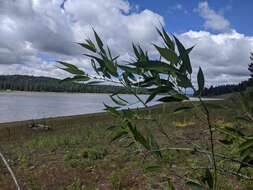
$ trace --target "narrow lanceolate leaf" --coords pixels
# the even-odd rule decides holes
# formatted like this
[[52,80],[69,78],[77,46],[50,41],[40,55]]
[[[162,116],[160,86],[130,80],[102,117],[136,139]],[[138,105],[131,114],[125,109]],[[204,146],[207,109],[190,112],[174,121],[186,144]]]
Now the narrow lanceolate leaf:
[[68,78],[63,79],[61,82],[76,82],[87,81],[91,79],[87,76],[83,75],[77,75],[71,78],[70,77]]
[[225,134],[231,137],[233,137],[239,139],[244,139],[244,137],[245,135],[237,129],[232,128],[228,127],[224,127],[219,125],[214,125],[215,129],[221,133]]
[[213,181],[214,183],[212,174],[209,169],[206,169],[205,176],[207,183],[209,187],[209,189],[213,189]]
[[187,106],[183,106],[185,107],[180,107],[174,110],[174,113],[179,113],[193,109],[193,107]]
[[93,30],[97,44],[99,48],[103,53],[104,51],[103,46],[103,42],[102,41],[94,29]]
[[163,58],[164,58],[171,63],[174,64],[177,62],[178,57],[176,53],[170,49],[166,48],[162,48],[155,45],[154,46]]
[[180,75],[179,73],[177,80],[178,85],[183,88],[185,88],[192,87],[192,83],[190,79],[185,75]]
[[141,68],[153,71],[155,71],[167,74],[169,73],[173,73],[177,72],[177,69],[166,63],[161,61],[144,61],[140,62],[137,62],[131,63],[131,65]]
[[136,58],[139,58],[140,55],[138,50],[136,46],[134,45],[136,44],[132,44],[133,48]]
[[135,126],[133,126],[129,121],[127,124],[129,129],[134,137],[135,140],[148,150],[150,150],[150,148],[149,144],[145,138],[140,132],[140,130],[139,132]]
[[151,149],[151,150],[153,153],[155,155],[160,158],[162,158],[162,154],[160,150],[160,147],[158,143],[151,132],[150,132],[149,136],[148,140],[149,138],[149,142]]
[[175,188],[171,180],[169,178],[168,182],[168,186],[167,190],[175,190]]
[[161,166],[157,165],[152,165],[154,166],[149,166],[145,168],[145,171],[148,172],[156,172],[160,170],[161,168]]
[[188,100],[188,97],[184,95],[180,94],[175,94],[177,95],[174,95],[163,97],[159,99],[158,100],[158,101],[165,102],[179,102],[184,100]]
[[175,46],[173,42],[165,30],[164,27],[162,29],[165,42],[168,48],[173,49],[171,50],[175,50]]
[[187,49],[186,50],[188,54],[192,51],[195,46],[193,46]]
[[204,190],[204,189],[201,184],[201,183],[195,180],[189,180],[186,182],[187,183],[185,184],[191,188],[191,190]]
[[108,60],[104,60],[105,65],[110,74],[114,75],[112,76],[117,76],[117,68],[112,61]]
[[95,53],[96,53],[96,47],[94,43],[89,39],[88,40],[87,38],[86,43],[78,43],[78,44],[86,49],[91,51]]
[[113,107],[109,106],[104,103],[105,109],[107,111],[115,115],[120,116],[120,113],[117,109],[120,107]]
[[205,82],[204,77],[203,71],[202,70],[200,66],[199,69],[197,76],[198,88],[199,93],[201,94],[202,90],[203,92]]
[[192,69],[189,56],[188,52],[189,50],[187,51],[181,42],[174,36],[174,38],[176,42],[177,46],[180,56],[181,60],[182,58],[183,63],[185,66],[189,74],[193,73],[192,72]]
[[155,93],[151,93],[151,96],[150,94],[145,103],[147,104],[148,103],[154,99],[157,94],[157,92],[153,92]]
[[253,139],[248,139],[250,140],[247,140],[243,143],[240,145],[239,150],[242,151],[246,151],[244,150],[249,149],[253,147]]
[[126,103],[121,100],[122,99],[117,99],[113,96],[110,96],[111,100],[116,104],[122,106],[126,106]]
[[89,81],[91,82],[87,82],[84,84],[89,85],[93,85],[103,83],[105,81]]
[[64,66],[65,66],[65,68],[61,68],[61,69],[66,71],[72,74],[77,75],[83,75],[85,74],[84,71],[80,70],[79,68],[72,64],[66,62],[58,61],[57,62],[59,63]]
[[160,29],[156,28],[156,29],[158,33],[162,38],[167,47],[173,50],[175,50],[175,46],[173,42],[170,38],[166,32],[164,28],[163,27],[161,32]]
[[123,137],[124,137],[129,133],[126,131],[120,131],[111,139],[111,143],[122,138]]

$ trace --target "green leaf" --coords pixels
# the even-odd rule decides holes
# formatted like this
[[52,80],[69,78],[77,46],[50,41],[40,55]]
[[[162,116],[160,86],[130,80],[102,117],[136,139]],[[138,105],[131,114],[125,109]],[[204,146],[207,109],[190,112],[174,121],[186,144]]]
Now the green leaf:
[[239,116],[235,118],[237,120],[247,122],[252,122],[252,120],[251,119],[246,117]]
[[181,42],[174,36],[173,36],[176,42],[177,46],[180,56],[181,60],[182,58],[183,63],[185,66],[189,74],[193,73],[192,72],[192,69],[189,56],[188,53],[189,50],[187,51]]
[[86,49],[87,49],[95,53],[96,53],[96,47],[94,43],[89,39],[88,40],[87,38],[86,43],[78,43],[78,44]]
[[149,166],[145,168],[145,172],[156,172],[160,170],[161,168],[161,166],[157,165],[152,165],[154,166]]
[[187,184],[191,189],[192,190],[203,190],[203,188],[200,182],[199,182],[195,180],[189,180],[186,182],[186,186]]
[[187,106],[183,106],[185,107],[180,107],[174,110],[174,113],[178,113],[186,111],[193,109],[193,107]]
[[213,182],[213,177],[209,169],[207,168],[205,173],[205,177],[208,185],[209,187],[209,189],[213,189],[213,185],[214,181]]
[[162,29],[163,33],[165,44],[166,42],[167,47],[173,50],[175,50],[175,47],[173,42],[169,36],[168,35],[163,26]]
[[65,62],[61,61],[55,61],[57,62],[68,68],[77,69],[78,69],[76,66],[70,63]]
[[192,87],[192,83],[190,79],[185,75],[184,75],[178,74],[180,75],[176,75],[178,76],[177,81],[178,85],[183,88],[185,88]]
[[170,178],[168,181],[168,185],[167,190],[176,190]]
[[244,150],[249,149],[253,147],[253,139],[249,139],[247,140],[239,146],[239,150],[242,151],[246,151]]
[[139,56],[139,52],[136,46],[134,45],[136,44],[132,44],[133,48],[136,58],[139,58],[140,54]]
[[184,95],[180,94],[177,94],[175,95],[163,97],[159,99],[158,100],[158,101],[165,102],[179,102],[184,100],[188,100],[188,97]]
[[153,92],[155,93],[151,93],[151,96],[150,94],[145,103],[146,104],[153,100],[157,94],[157,92]]
[[199,89],[198,90],[201,95],[202,90],[203,92],[205,82],[204,77],[203,71],[202,70],[200,66],[199,69],[197,76],[198,87]]
[[61,69],[66,71],[72,74],[77,75],[83,75],[85,74],[84,71],[83,71],[79,69],[74,65],[66,62],[58,61],[57,62],[59,63],[64,66],[65,66],[65,68],[61,68]]
[[91,81],[84,84],[88,85],[93,85],[102,83],[104,81]]
[[106,106],[105,110],[117,116],[120,116],[120,113],[117,109],[120,107],[111,107],[107,105],[104,103],[105,108]]
[[135,127],[129,122],[127,122],[127,125],[131,132],[134,137],[134,139],[138,142],[144,147],[148,150],[150,150],[150,148],[149,144],[143,135],[138,131],[136,127]]
[[159,35],[161,36],[167,47],[173,50],[175,50],[175,47],[173,42],[168,35],[163,27],[162,26],[162,31],[160,31],[157,27],[156,29]]
[[129,67],[125,65],[118,65],[118,67],[124,71],[126,71],[132,73],[139,74],[140,72],[141,71],[137,68],[133,67]]
[[224,127],[216,124],[215,126],[214,124],[215,129],[220,132],[229,136],[232,137],[239,139],[244,139],[244,137],[245,135],[241,132],[239,130],[228,127]]
[[131,63],[131,65],[148,70],[159,71],[157,72],[165,73],[165,74],[178,72],[177,69],[166,63],[161,61],[143,61],[141,62],[137,62]]
[[149,136],[148,136],[150,148],[151,148],[152,153],[156,155],[157,157],[162,158],[162,156],[159,145],[151,132],[149,130]]
[[[111,95],[110,97],[113,102],[118,105],[122,106],[126,106],[126,102],[124,101],[121,100],[123,99],[118,99],[118,100],[113,96]],[[119,97],[118,95],[117,97]]]
[[113,129],[120,127],[116,125],[112,125],[106,128],[107,131],[111,130],[115,130]]
[[97,44],[101,51],[104,52],[103,46],[103,42],[102,41],[94,29],[93,30]]
[[162,48],[155,45],[154,45],[157,50],[163,58],[164,58],[171,63],[174,64],[177,62],[178,57],[176,53],[170,49],[166,48]]
[[111,143],[127,135],[129,133],[126,131],[120,131],[112,138]]
[[83,81],[87,81],[91,79],[87,76],[83,75],[77,75],[71,78],[69,77],[70,78],[66,78],[62,80],[60,81],[62,82],[70,82]]

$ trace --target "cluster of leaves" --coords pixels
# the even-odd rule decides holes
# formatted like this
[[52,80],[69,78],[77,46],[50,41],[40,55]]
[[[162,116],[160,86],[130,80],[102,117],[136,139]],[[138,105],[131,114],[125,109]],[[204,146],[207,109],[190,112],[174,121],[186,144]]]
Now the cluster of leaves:
[[237,154],[239,154],[240,162],[241,160],[240,165],[238,171],[239,173],[242,168],[252,168],[253,166],[253,136],[252,132],[253,122],[253,109],[252,92],[241,92],[240,95],[240,100],[242,113],[240,113],[238,117],[234,118],[244,125],[245,126],[249,126],[249,128],[246,127],[246,130],[243,131],[243,130],[237,127],[237,128],[228,127],[220,125],[215,126],[217,130],[218,131],[224,135],[225,135],[225,137],[221,142],[226,145],[232,146],[231,149]]
[[[133,48],[134,58],[126,64],[119,64],[119,56],[113,56],[109,47],[104,45],[98,34],[94,31],[95,42],[89,39],[83,43],[78,43],[90,53],[83,54],[91,59],[91,65],[98,76],[91,76],[70,63],[58,62],[64,66],[63,69],[73,74],[74,76],[65,80],[77,81],[81,81],[94,83],[107,81],[119,84],[125,88],[130,93],[136,97],[139,102],[143,104],[144,107],[148,107],[149,103],[159,95],[157,101],[164,102],[179,102],[190,99],[185,93],[186,89],[191,89],[198,96],[208,124],[210,138],[212,160],[211,161],[211,170],[207,167],[201,183],[194,180],[188,180],[187,184],[193,188],[203,188],[216,189],[217,179],[217,171],[214,152],[213,128],[210,122],[210,117],[207,104],[201,100],[201,95],[205,85],[204,75],[200,67],[197,74],[197,82],[198,88],[196,89],[192,81],[192,68],[189,55],[193,48],[186,48],[179,40],[176,36],[170,37],[163,28],[161,30],[156,29],[162,40],[162,46],[152,44],[160,56],[157,58],[151,58],[145,50],[141,46],[133,44]],[[115,133],[111,141],[116,141],[120,140],[128,143],[127,147],[134,145],[139,148],[143,149],[152,155],[159,159],[163,159],[163,154],[157,139],[147,127],[141,130],[135,123],[140,117],[138,110],[126,109],[131,103],[120,95],[120,90],[110,96],[115,106],[105,105],[106,110],[119,118],[121,122],[121,126],[113,126],[110,128]],[[138,95],[137,88],[144,88],[149,92],[149,96],[145,99]],[[245,141],[241,146],[245,148],[253,145],[253,140],[250,136],[249,141]],[[193,109],[189,106],[178,108],[176,111],[180,111]],[[169,189],[174,189],[173,185],[169,182]],[[166,136],[166,132],[161,128],[161,132]]]

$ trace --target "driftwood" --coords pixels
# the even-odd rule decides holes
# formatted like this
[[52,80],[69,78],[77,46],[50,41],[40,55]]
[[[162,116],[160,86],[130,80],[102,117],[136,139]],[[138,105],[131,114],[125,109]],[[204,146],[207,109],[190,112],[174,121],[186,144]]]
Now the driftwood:
[[51,130],[51,128],[49,126],[41,124],[37,124],[33,123],[30,128],[34,130]]

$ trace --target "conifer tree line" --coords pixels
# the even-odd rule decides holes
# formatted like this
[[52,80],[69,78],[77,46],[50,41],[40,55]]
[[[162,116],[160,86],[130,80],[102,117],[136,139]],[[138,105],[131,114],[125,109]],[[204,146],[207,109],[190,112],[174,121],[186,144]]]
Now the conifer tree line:
[[249,79],[238,84],[231,84],[215,86],[216,87],[212,86],[208,88],[205,88],[202,93],[203,96],[212,96],[225,94],[235,92],[241,92],[245,90],[246,90],[247,87],[253,86],[253,54],[251,51],[250,56],[250,62],[248,66],[248,69],[250,73],[250,77]]
[[126,90],[119,86],[105,85],[93,85],[83,84],[71,82],[61,82],[61,80],[53,78],[45,77],[26,76],[24,75],[3,75],[1,76],[0,77],[0,90],[5,90],[26,91],[51,92],[69,92],[90,93],[114,93],[115,91],[119,91],[122,93],[127,93]]

